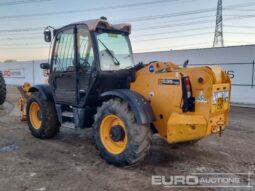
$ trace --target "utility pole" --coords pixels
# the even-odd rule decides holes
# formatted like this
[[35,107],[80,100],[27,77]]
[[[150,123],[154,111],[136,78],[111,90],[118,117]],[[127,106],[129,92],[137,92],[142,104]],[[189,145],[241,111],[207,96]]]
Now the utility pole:
[[216,21],[215,32],[214,38],[213,47],[223,47],[224,45],[223,32],[223,28],[222,11],[222,0],[218,0],[217,9]]

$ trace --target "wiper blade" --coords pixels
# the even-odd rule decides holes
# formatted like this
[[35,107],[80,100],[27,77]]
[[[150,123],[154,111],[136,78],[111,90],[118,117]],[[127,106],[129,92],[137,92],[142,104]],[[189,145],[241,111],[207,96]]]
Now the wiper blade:
[[111,57],[115,65],[120,65],[120,63],[117,58],[116,58],[105,44],[99,39],[97,40],[105,47],[106,51]]

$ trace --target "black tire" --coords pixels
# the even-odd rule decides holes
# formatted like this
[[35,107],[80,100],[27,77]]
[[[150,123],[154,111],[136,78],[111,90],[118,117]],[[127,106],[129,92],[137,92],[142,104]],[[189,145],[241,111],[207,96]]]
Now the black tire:
[[[26,112],[29,129],[32,135],[38,138],[44,139],[51,138],[55,137],[59,131],[60,125],[60,124],[58,120],[54,102],[50,101],[46,101],[42,98],[40,93],[38,92],[34,92],[28,99],[27,103]],[[40,118],[41,124],[40,128],[36,128],[32,125],[30,117],[30,108],[32,103],[36,102],[40,107]]]
[[[135,117],[133,113],[126,102],[119,99],[112,99],[108,101],[103,103],[101,107],[99,107],[95,116],[95,121],[93,125],[94,138],[98,149],[102,157],[108,162],[117,166],[125,166],[133,164],[143,160],[149,152],[151,144],[151,139],[152,135],[151,130],[149,125],[140,125],[136,123]],[[100,126],[103,119],[107,116],[112,114],[118,116],[123,122],[125,126],[127,133],[127,145],[124,150],[124,151],[118,154],[113,154],[107,150],[103,144],[101,139],[100,132]]]
[[5,102],[6,98],[6,86],[5,81],[3,77],[1,70],[0,73],[0,105],[1,105]]

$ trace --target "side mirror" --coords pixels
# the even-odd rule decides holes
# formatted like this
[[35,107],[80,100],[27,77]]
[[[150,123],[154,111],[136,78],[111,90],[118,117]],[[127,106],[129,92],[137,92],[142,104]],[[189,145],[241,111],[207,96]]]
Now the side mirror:
[[44,38],[45,42],[51,42],[52,38],[51,35],[51,31],[47,29],[44,31]]
[[41,69],[50,69],[50,67],[49,63],[41,63],[40,66]]

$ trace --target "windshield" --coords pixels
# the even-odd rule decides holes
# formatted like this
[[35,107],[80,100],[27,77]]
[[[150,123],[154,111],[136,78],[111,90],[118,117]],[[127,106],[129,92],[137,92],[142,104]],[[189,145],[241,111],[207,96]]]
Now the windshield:
[[124,34],[120,34],[105,32],[101,33],[97,33],[97,38],[99,49],[100,60],[101,66],[101,70],[106,71],[108,71],[117,70],[130,68],[134,66],[133,61],[133,59],[130,46],[129,45],[129,41],[128,36]]

